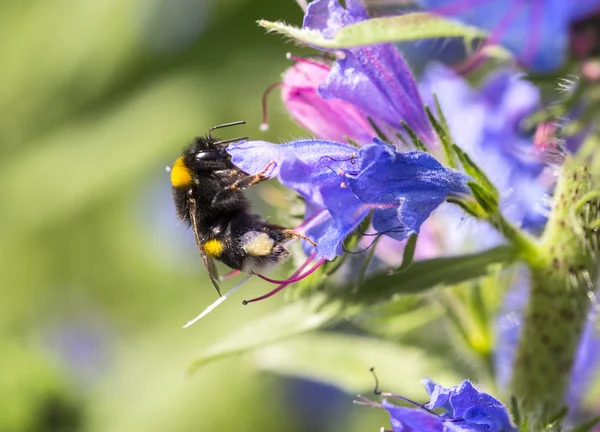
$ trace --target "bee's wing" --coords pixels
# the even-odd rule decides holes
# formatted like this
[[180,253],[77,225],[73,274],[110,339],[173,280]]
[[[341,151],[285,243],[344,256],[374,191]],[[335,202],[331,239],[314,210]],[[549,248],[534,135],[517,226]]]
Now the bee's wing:
[[197,248],[205,268],[208,273],[212,283],[220,297],[221,295],[220,287],[218,283],[218,274],[217,270],[216,265],[213,259],[208,256],[205,252],[198,232],[198,228],[195,210],[195,206],[190,206],[190,216],[195,239]]
[[210,257],[208,257],[198,242],[199,239],[197,237],[197,248],[201,257],[203,263],[208,273],[212,283],[215,288],[221,297],[220,287],[218,283],[219,278],[215,261]]

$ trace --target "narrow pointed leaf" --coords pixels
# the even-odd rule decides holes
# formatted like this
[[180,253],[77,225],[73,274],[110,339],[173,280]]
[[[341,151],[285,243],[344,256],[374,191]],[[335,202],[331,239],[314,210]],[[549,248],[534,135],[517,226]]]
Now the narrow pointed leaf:
[[191,373],[195,372],[198,368],[212,361],[219,359],[236,355],[316,329],[330,322],[338,315],[339,305],[332,303],[322,306],[322,296],[313,296],[309,302],[297,301],[272,313],[245,324],[228,335],[223,337],[219,342],[200,353],[193,361],[189,369]]
[[302,29],[279,22],[272,22],[264,20],[258,21],[259,25],[267,29],[290,37],[299,42],[323,48],[332,49],[348,48],[357,46],[387,42],[413,41],[423,39],[449,37],[464,38],[466,42],[479,38],[484,38],[486,33],[474,27],[463,25],[453,21],[424,13],[413,13],[405,15],[374,18],[341,28],[332,38],[327,38],[317,30]]
[[364,288],[352,295],[348,294],[347,300],[364,306],[388,300],[396,294],[412,294],[424,292],[438,286],[452,285],[487,275],[490,271],[488,267],[498,265],[508,265],[515,261],[517,257],[516,250],[510,246],[500,246],[480,253],[448,258],[439,258],[415,262],[405,271],[397,274],[379,273],[365,280]]

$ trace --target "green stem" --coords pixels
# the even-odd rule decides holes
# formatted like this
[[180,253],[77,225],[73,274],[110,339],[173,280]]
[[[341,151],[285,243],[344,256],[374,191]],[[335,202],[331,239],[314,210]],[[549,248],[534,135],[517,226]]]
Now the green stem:
[[[591,176],[587,164],[575,163],[569,156],[565,162],[555,193],[555,204],[539,246],[537,260],[527,260],[530,270],[531,284],[530,299],[524,315],[521,337],[514,366],[511,391],[520,401],[524,412],[531,421],[542,422],[548,419],[561,407],[577,348],[587,317],[590,306],[588,295],[590,290],[590,281],[595,281],[598,275],[598,231],[589,228],[598,218],[598,199],[588,194],[599,182]],[[583,196],[590,197],[589,201],[582,203]]]
[[507,240],[511,242],[516,249],[519,257],[529,264],[534,266],[539,264],[542,254],[539,243],[535,239],[525,232],[517,228],[504,218],[503,214],[497,213],[492,215],[488,218],[488,222],[504,235]]

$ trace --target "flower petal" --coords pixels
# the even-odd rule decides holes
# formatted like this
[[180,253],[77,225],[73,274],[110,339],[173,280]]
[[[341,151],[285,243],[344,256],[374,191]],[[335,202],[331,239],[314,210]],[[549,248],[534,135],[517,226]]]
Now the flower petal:
[[452,429],[445,429],[442,419],[426,411],[413,408],[400,407],[389,403],[385,399],[382,405],[387,410],[390,417],[391,424],[394,432],[444,432],[454,430]]
[[[325,99],[339,99],[351,103],[361,111],[374,119],[383,121],[403,131],[402,120],[406,122],[420,137],[425,143],[432,143],[434,139],[433,131],[426,114],[412,73],[397,49],[393,44],[377,44],[344,50],[344,57],[335,63],[328,77],[319,87],[319,94]],[[327,37],[331,37],[336,31],[345,26],[370,18],[359,0],[346,1],[346,9],[342,7],[337,0],[316,0],[310,4],[304,22],[303,28],[321,31]]]
[[431,396],[431,401],[424,406],[430,409],[442,408],[447,411],[443,416],[454,419],[463,419],[465,423],[465,430],[499,432],[509,432],[518,430],[512,424],[507,410],[501,402],[491,396],[476,389],[469,381],[465,380],[459,386],[448,388],[438,385],[429,380],[424,380],[426,390]]
[[281,94],[284,104],[294,120],[318,138],[327,140],[344,141],[349,138],[358,143],[369,143],[374,136],[375,132],[365,116],[353,105],[341,100],[325,100],[317,92],[317,87],[327,76],[331,68],[327,65],[307,60],[297,62],[285,72],[283,79],[283,88]]

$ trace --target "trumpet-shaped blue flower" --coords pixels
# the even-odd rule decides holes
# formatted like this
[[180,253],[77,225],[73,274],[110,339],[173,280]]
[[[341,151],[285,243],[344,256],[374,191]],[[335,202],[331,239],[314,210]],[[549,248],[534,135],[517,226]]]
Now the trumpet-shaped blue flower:
[[600,7],[600,0],[582,0],[578,1],[566,0],[488,0],[484,1],[470,0],[419,0],[420,3],[434,13],[453,18],[488,31],[493,42],[502,44],[517,56],[518,61],[529,68],[542,72],[555,70],[563,63],[568,45],[570,24]]
[[516,431],[510,420],[509,413],[503,404],[488,394],[480,391],[473,386],[469,381],[465,380],[458,386],[447,388],[428,380],[423,380],[426,389],[431,397],[430,402],[423,406],[429,410],[441,408],[445,411],[440,415],[417,408],[398,407],[384,400],[383,406],[388,412],[394,432],[492,432],[511,432]]
[[[409,68],[396,48],[393,44],[376,44],[343,50],[343,58],[337,60],[327,78],[319,85],[318,92],[325,99],[340,99],[352,104],[376,121],[385,123],[402,131],[402,121],[406,122],[420,137],[425,143],[433,143],[434,134],[422,104],[417,85]],[[359,0],[346,0],[346,9],[341,6],[337,0],[315,0],[309,6],[304,21],[303,28],[320,31],[327,37],[332,37],[339,28],[370,18]]]
[[261,141],[252,141],[233,144],[228,149],[234,164],[250,174],[260,173],[273,160],[277,165],[268,175],[278,178],[283,185],[296,191],[305,198],[312,215],[321,213],[326,216],[308,232],[318,244],[317,252],[320,257],[331,259],[343,253],[343,241],[373,209],[373,226],[379,232],[400,240],[418,231],[425,218],[450,195],[469,193],[464,175],[445,168],[434,157],[422,152],[398,152],[390,145],[375,138],[373,144],[357,149],[349,145],[329,141],[307,140],[278,145]]

